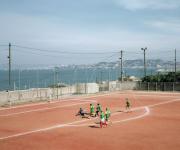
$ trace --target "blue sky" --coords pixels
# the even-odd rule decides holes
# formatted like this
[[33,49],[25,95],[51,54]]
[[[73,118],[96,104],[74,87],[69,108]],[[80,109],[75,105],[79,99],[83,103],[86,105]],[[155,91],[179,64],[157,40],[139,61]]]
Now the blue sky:
[[[180,49],[179,41],[180,29],[180,0],[153,0],[149,1],[145,0],[0,0],[0,44],[6,44],[10,42],[13,44],[43,49],[73,52],[107,52],[124,50],[126,52],[140,52],[140,47],[148,47],[149,58],[156,58],[173,59],[173,55],[170,51],[174,49]],[[79,56],[69,55],[45,54],[43,55],[56,55],[60,57],[44,57],[37,55],[20,51],[14,48],[13,52],[14,64],[35,64],[39,63],[44,64],[70,64],[74,63],[78,64],[83,63],[91,63],[101,61],[101,58],[109,57],[107,55]],[[0,63],[4,63],[6,60],[6,47],[1,50]],[[132,53],[125,53],[126,58],[129,59],[141,58],[142,55],[136,55]],[[115,61],[118,57],[117,56],[113,56]]]

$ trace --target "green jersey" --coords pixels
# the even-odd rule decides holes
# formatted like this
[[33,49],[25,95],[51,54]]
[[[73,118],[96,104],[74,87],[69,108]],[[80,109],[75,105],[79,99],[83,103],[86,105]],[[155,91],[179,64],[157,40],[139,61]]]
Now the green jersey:
[[109,109],[107,109],[105,113],[106,118],[109,118],[111,113]]
[[101,112],[100,117],[102,120],[104,117],[104,112]]
[[94,105],[91,105],[90,108],[90,113],[94,113]]
[[102,109],[101,105],[98,105],[97,107],[97,111],[101,112],[102,110]]

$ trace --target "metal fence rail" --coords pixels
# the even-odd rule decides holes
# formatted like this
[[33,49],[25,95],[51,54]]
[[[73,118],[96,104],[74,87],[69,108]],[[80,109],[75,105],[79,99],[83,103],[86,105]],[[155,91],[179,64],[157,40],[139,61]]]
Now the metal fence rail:
[[153,91],[180,91],[180,82],[138,82],[136,89],[136,90],[140,90]]

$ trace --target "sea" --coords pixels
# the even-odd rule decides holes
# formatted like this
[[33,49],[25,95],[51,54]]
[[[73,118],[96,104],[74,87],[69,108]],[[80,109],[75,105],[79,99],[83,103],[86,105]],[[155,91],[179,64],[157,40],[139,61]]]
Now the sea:
[[[35,69],[29,70],[13,70],[11,71],[10,84],[9,81],[9,71],[7,70],[0,70],[0,91],[7,90],[24,90],[32,88],[46,88],[55,84],[58,83],[69,85],[80,83],[100,82],[105,81],[112,81],[117,80],[120,75],[120,69],[118,68],[65,68],[67,69],[62,68],[64,69],[59,69],[58,71],[54,69],[39,69],[33,70]],[[141,78],[144,74],[144,72],[143,68],[123,68],[123,76],[133,76]],[[147,75],[153,74],[157,73],[155,68],[150,68],[148,69],[147,70]]]

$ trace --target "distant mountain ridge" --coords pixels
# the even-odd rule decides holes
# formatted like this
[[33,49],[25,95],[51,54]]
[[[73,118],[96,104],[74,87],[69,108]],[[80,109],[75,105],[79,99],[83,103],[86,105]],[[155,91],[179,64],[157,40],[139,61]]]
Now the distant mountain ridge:
[[[47,65],[43,64],[31,65],[12,65],[12,69],[15,70],[21,69],[26,70],[32,70],[39,69],[43,70],[48,69],[53,69],[56,67],[61,68],[59,69],[63,69],[82,68],[115,68],[120,67],[120,62],[118,61],[114,61],[116,62],[101,62],[93,64],[89,64],[75,65],[76,64],[69,65],[55,64]],[[146,63],[148,68],[166,69],[173,69],[175,64],[175,62],[173,61],[167,61],[159,59],[148,59]],[[123,67],[128,68],[142,68],[144,67],[144,63],[143,59],[135,59],[133,60],[124,60],[123,63]],[[0,64],[0,70],[8,70],[8,64]],[[177,69],[180,69],[180,62],[177,62]]]

